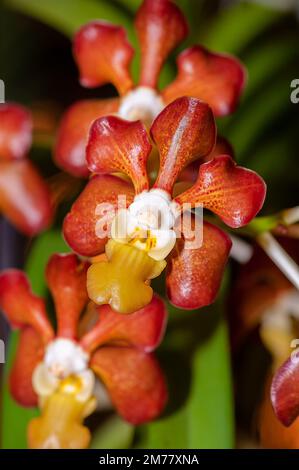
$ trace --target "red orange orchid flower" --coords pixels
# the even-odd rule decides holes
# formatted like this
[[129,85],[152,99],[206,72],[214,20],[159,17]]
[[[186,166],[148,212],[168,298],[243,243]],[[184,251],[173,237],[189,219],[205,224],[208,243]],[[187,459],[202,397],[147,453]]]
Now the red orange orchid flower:
[[[233,345],[235,350],[239,347],[245,336],[258,327],[260,336],[264,345],[270,353],[272,358],[271,370],[268,372],[264,387],[264,391],[258,414],[258,426],[261,445],[266,448],[276,448],[299,449],[299,419],[295,419],[299,413],[293,415],[292,424],[288,427],[282,424],[290,424],[291,421],[286,422],[286,416],[290,416],[286,404],[292,399],[296,400],[295,388],[299,394],[299,374],[296,378],[295,369],[290,369],[291,359],[286,360],[292,351],[291,347],[292,341],[297,335],[299,314],[299,293],[259,246],[255,246],[252,258],[239,269],[232,295],[230,309],[233,313],[231,320]],[[280,237],[279,242],[291,257],[298,261],[298,241]],[[272,388],[272,397],[274,405],[274,411],[271,402],[271,383],[275,376]]]
[[[87,448],[90,440],[90,431],[82,424],[85,417],[92,413],[97,406],[97,400],[94,394],[95,374],[107,389],[113,404],[120,415],[130,423],[139,424],[155,418],[162,410],[166,402],[167,394],[164,378],[159,366],[152,352],[158,345],[163,335],[166,321],[167,313],[162,301],[157,297],[145,308],[134,313],[130,316],[122,316],[112,311],[109,306],[98,307],[88,302],[86,287],[86,274],[88,263],[82,262],[73,254],[66,255],[52,255],[46,269],[46,277],[48,286],[53,298],[57,317],[57,330],[56,334],[47,316],[44,299],[33,294],[25,274],[17,270],[6,270],[0,276],[0,305],[12,326],[20,329],[20,337],[17,351],[10,377],[10,386],[13,397],[23,406],[34,406],[38,404],[41,409],[41,416],[32,420],[28,428],[28,443],[31,448]],[[97,317],[92,326],[84,329],[84,333],[79,334],[79,318],[87,305]]]
[[176,79],[160,93],[157,88],[158,77],[163,64],[170,52],[186,37],[188,30],[185,18],[177,6],[171,0],[144,0],[136,16],[135,25],[141,51],[141,68],[138,86],[134,86],[129,70],[134,51],[127,39],[125,30],[121,27],[100,21],[94,21],[82,27],[74,38],[74,56],[80,71],[80,81],[83,86],[91,88],[110,83],[114,84],[121,97],[105,100],[88,100],[77,102],[67,111],[62,120],[58,135],[55,151],[55,160],[59,166],[76,176],[88,177],[89,173],[85,158],[85,149],[91,124],[96,119],[105,115],[116,113],[124,119],[133,120],[139,119],[148,126],[167,104],[181,96],[191,96],[207,101],[216,116],[223,116],[233,112],[237,105],[245,83],[245,70],[236,58],[211,52],[201,46],[194,46],[185,50],[178,56],[177,63],[178,73]]
[[30,114],[25,108],[17,104],[8,103],[6,104],[0,104],[0,210],[20,231],[29,236],[33,236],[48,226],[51,220],[53,213],[50,191],[46,184],[33,165],[26,157],[31,146],[32,134],[32,122]]
[[[182,222],[182,237],[176,240],[175,232],[178,215],[185,214],[186,203],[189,210],[199,205],[214,212],[229,226],[235,228],[245,225],[255,216],[262,206],[265,196],[265,183],[256,173],[237,166],[229,155],[220,155],[199,166],[198,176],[194,185],[186,191],[173,197],[173,189],[183,169],[196,159],[203,158],[212,152],[215,142],[216,129],[212,110],[208,105],[195,98],[182,97],[167,106],[155,120],[150,129],[151,137],[160,154],[160,168],[155,184],[150,188],[146,167],[147,160],[152,148],[146,129],[140,121],[130,122],[115,116],[98,118],[92,126],[87,149],[87,163],[90,171],[95,173],[65,218],[63,230],[65,238],[73,250],[82,255],[92,257],[105,252],[108,260],[93,263],[88,272],[88,289],[90,297],[98,304],[109,304],[118,312],[129,313],[146,305],[151,299],[153,293],[148,281],[160,274],[167,264],[166,284],[170,301],[176,306],[187,309],[199,308],[212,302],[216,296],[231,245],[230,239],[219,227],[203,222],[201,245],[190,249],[190,241],[194,238],[199,217],[193,213],[188,223]],[[99,237],[96,227],[100,225],[108,227],[107,233],[113,238]],[[116,211],[113,217],[107,219],[107,211],[100,212],[103,203]],[[126,197],[126,208],[118,210],[117,201],[119,194]],[[126,231],[122,241],[115,233],[117,225]],[[166,230],[159,230],[159,218],[166,220]],[[132,182],[115,175],[116,171],[125,174]],[[125,229],[123,221],[126,217],[129,228]],[[155,219],[152,209],[157,210]]]

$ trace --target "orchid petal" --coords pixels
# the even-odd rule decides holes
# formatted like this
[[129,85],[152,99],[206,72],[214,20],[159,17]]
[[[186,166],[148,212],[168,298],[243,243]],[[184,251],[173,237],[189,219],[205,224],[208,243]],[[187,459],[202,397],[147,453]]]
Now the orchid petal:
[[75,58],[80,71],[80,83],[86,87],[95,87],[109,83],[113,83],[121,95],[127,92],[133,85],[129,70],[130,65],[133,55],[133,48],[129,43],[124,28],[100,21],[92,21],[81,28],[75,36],[73,49]]
[[266,192],[266,185],[262,178],[253,171],[237,166],[231,157],[227,155],[222,155],[200,166],[197,182],[190,189],[178,196],[175,200],[181,206],[186,203],[190,204],[194,207],[197,205],[202,205],[216,214],[230,227],[237,228],[245,225],[253,219],[263,206]]
[[245,70],[242,64],[234,57],[226,55],[213,53],[201,46],[194,46],[180,53],[177,60],[178,70],[178,76],[162,93],[163,99],[168,103],[179,97],[184,95],[191,96],[201,99],[209,104],[213,110],[215,116],[224,116],[233,112],[237,105],[245,84],[246,76]]
[[216,137],[216,131],[213,113],[208,105],[196,99],[185,97],[178,99],[166,107],[159,115],[154,122],[151,128],[151,135],[159,150],[160,156],[160,168],[158,176],[154,186],[165,190],[170,193],[173,186],[182,170],[196,158],[203,157],[211,152],[214,146]]

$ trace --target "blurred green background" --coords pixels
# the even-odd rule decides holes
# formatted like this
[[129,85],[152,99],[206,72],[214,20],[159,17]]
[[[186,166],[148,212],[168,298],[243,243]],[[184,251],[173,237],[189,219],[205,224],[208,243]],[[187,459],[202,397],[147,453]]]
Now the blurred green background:
[[[299,172],[298,132],[299,128],[299,106],[290,102],[291,81],[299,76],[299,38],[298,23],[299,7],[296,1],[278,0],[259,2],[200,0],[177,0],[178,4],[187,16],[190,26],[190,35],[181,48],[196,43],[201,43],[216,51],[236,54],[248,68],[248,84],[240,106],[235,115],[218,121],[219,130],[234,146],[237,162],[259,172],[267,182],[268,194],[263,213],[269,214],[298,204]],[[170,402],[164,416],[155,423],[135,429],[112,415],[98,417],[90,424],[95,429],[93,447],[100,448],[139,446],[153,448],[230,448],[235,446],[235,423],[227,328],[224,318],[227,292],[230,284],[228,269],[221,295],[215,305],[197,312],[181,313],[170,307],[170,323],[166,338],[159,352],[170,386]],[[74,101],[88,97],[105,97],[117,94],[111,85],[92,90],[85,90],[78,84],[78,73],[71,53],[71,38],[78,27],[92,19],[103,19],[126,26],[131,42],[137,47],[132,20],[141,0],[5,0],[0,3],[0,77],[6,83],[6,101],[17,101],[30,107],[36,106],[55,111],[58,115]],[[52,252],[66,250],[59,233],[59,217],[54,228],[34,241],[28,249],[26,268],[36,292],[42,294],[46,293],[43,277],[43,267]],[[2,425],[2,448],[26,447],[25,430],[27,421],[36,411],[20,409],[9,397],[5,378],[1,411]],[[51,160],[51,142],[33,149],[33,158],[46,175],[58,172]],[[175,51],[162,72],[161,86],[170,81],[175,76]],[[10,343],[8,370],[13,351],[15,336]],[[134,75],[137,79],[138,53],[133,65]]]

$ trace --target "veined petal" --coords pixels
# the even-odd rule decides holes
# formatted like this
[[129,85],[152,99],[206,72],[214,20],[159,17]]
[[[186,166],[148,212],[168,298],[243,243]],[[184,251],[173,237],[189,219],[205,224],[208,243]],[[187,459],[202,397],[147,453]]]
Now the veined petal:
[[45,303],[43,299],[33,294],[26,276],[23,272],[16,269],[10,269],[3,271],[0,275],[0,307],[6,316],[11,325],[16,328],[23,328],[28,325],[33,327],[39,334],[42,338],[43,342],[46,343],[52,339],[54,335],[53,330],[47,318],[45,307]]
[[99,316],[97,323],[92,327],[90,331],[84,335],[80,342],[81,346],[91,352],[101,345],[105,344],[132,345],[143,351],[148,352],[153,351],[159,344],[165,331],[167,316],[167,311],[164,302],[158,296],[154,296],[151,302],[145,307],[129,315],[120,315],[112,310],[107,304],[96,308]]
[[211,152],[214,146],[216,137],[216,129],[212,111],[208,105],[194,98],[182,97],[173,102],[164,109],[155,120],[151,128],[151,135],[159,150],[160,156],[160,167],[158,176],[154,186],[165,190],[170,193],[174,184],[183,168],[197,158],[203,157]]
[[246,73],[242,64],[234,57],[226,55],[213,53],[201,46],[194,46],[180,53],[177,60],[178,72],[177,78],[162,92],[163,99],[168,103],[179,97],[184,95],[191,96],[201,99],[209,104],[213,110],[215,116],[223,116],[231,113],[235,110],[244,87],[246,78]]
[[200,166],[197,182],[190,189],[178,196],[175,200],[178,204],[182,205],[187,202],[193,206],[202,204],[206,208],[212,211],[216,214],[230,227],[237,228],[245,225],[251,221],[263,206],[266,192],[266,185],[262,178],[256,173],[242,167],[238,167],[231,157],[227,155],[222,155]]
[[152,420],[161,413],[165,405],[167,398],[167,390],[163,374],[158,364],[153,355],[144,352],[130,347],[110,347],[106,346],[98,349],[91,359],[91,367],[104,383],[108,390],[112,401],[118,413],[127,421],[136,425]]
[[80,315],[88,300],[86,285],[86,275],[89,263],[80,261],[76,255],[72,254],[62,255],[58,254],[54,254],[50,259],[47,265],[46,272],[47,283],[54,300],[57,320],[57,336],[73,339],[77,338],[78,323]]
[[127,92],[133,85],[129,70],[134,51],[132,47],[129,43],[124,28],[100,21],[92,21],[81,28],[75,36],[73,50],[75,59],[79,68],[80,74],[80,83],[86,87],[95,87],[109,83],[113,83],[121,95]]
[[12,369],[10,373],[10,391],[15,400],[23,406],[33,407],[37,405],[37,396],[33,388],[32,381],[32,375],[34,370],[38,363],[42,360],[44,352],[44,347],[43,342],[38,331],[31,327],[26,327],[20,332],[20,336],[17,350]]
[[159,75],[162,65],[169,54],[186,36],[188,32],[188,27],[185,19],[182,13],[179,9],[172,1],[166,0],[144,0],[136,16],[135,25],[141,49],[141,68],[140,85],[156,88]]
[[131,203],[134,197],[134,189],[128,182],[116,176],[110,175],[99,175],[92,178],[87,184],[85,188],[73,205],[70,211],[64,220],[63,229],[63,233],[66,241],[73,250],[83,256],[95,256],[103,252],[105,248],[110,230],[110,226],[116,210],[118,206],[118,196],[125,196],[127,206]]
[[54,157],[58,166],[75,176],[83,177],[87,177],[90,173],[87,167],[86,158],[86,146],[90,128],[93,122],[98,118],[105,115],[116,113],[119,107],[119,98],[98,100],[86,100],[77,102],[70,107],[64,114],[60,123],[54,151]]
[[0,160],[15,160],[25,157],[31,145],[32,137],[32,121],[30,113],[23,107],[19,105],[11,103],[0,104]]
[[86,151],[87,162],[89,170],[97,174],[121,172],[130,177],[134,185],[136,193],[147,190],[149,186],[146,168],[146,163],[152,147],[145,128],[140,121],[129,122],[114,116],[108,116],[96,120],[92,126],[90,132],[89,140]]
[[35,235],[46,228],[50,223],[53,216],[53,206],[51,200],[51,195],[47,185],[30,161],[24,160],[12,162],[0,162],[0,209],[5,215],[20,231],[29,236]]
[[234,155],[234,151],[231,144],[223,137],[218,135],[214,149],[209,154],[202,158],[198,159],[194,161],[186,167],[184,169],[181,173],[179,177],[179,182],[186,182],[195,183],[197,179],[200,165],[205,162],[211,161],[214,158],[220,155],[230,155],[233,159]]
[[286,426],[290,426],[299,414],[299,366],[298,357],[292,358],[291,356],[279,369],[276,373],[273,380],[271,388],[271,399],[274,410],[278,419]]
[[[166,281],[168,296],[171,302],[176,306],[186,309],[193,309],[202,307],[210,304],[214,301],[219,289],[225,267],[231,246],[230,238],[221,230],[215,226],[206,222],[202,222],[198,217],[192,216],[190,228],[183,222],[183,238],[177,241],[176,250],[173,250],[167,266],[167,276]],[[197,242],[194,237],[199,235],[202,226],[202,240]],[[194,241],[194,249],[192,247]]]

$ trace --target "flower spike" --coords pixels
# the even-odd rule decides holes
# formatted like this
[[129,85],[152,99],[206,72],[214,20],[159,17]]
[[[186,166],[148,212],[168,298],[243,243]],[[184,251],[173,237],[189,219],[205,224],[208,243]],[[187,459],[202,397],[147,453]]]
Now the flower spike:
[[177,6],[172,1],[166,0],[145,0],[138,11],[136,16],[135,25],[141,49],[141,72],[139,84],[146,87],[156,88],[159,74],[162,66],[169,53],[185,38],[188,32],[188,27],[185,18]]
[[171,193],[173,186],[182,170],[196,158],[203,157],[210,153],[215,145],[216,133],[216,129],[212,111],[208,105],[194,98],[183,97],[178,99],[166,107],[159,115],[154,122],[151,128],[151,135],[159,150],[160,156],[160,167],[158,176],[154,186]]
[[178,70],[178,76],[162,93],[163,98],[167,104],[180,96],[185,95],[196,97],[205,101],[212,107],[215,116],[224,116],[233,112],[237,105],[245,84],[246,78],[246,73],[244,67],[236,58],[226,55],[212,53],[203,47],[199,46],[194,46],[184,51],[179,55],[177,60]]
[[182,206],[185,203],[189,203],[195,206],[201,203],[206,208],[217,214],[229,227],[236,228],[243,226],[251,221],[260,210],[264,202],[266,191],[266,185],[262,178],[253,171],[237,166],[231,157],[227,155],[223,155],[215,158],[211,161],[200,166],[197,182],[190,189],[175,198],[175,201]]
[[146,170],[146,163],[152,147],[149,140],[146,130],[140,121],[131,122],[112,116],[97,119],[91,127],[89,140],[86,151],[88,168],[93,172],[98,174],[118,172],[124,173],[131,178],[137,193],[147,190],[149,186]]
[[84,26],[79,30],[74,39],[74,55],[80,71],[80,81],[83,86],[88,87],[96,87],[108,83],[113,83],[121,95],[127,92],[133,85],[129,72],[129,68],[133,55],[133,49],[128,42],[125,31],[122,27],[118,27],[101,21],[93,21]]
[[17,160],[25,157],[31,145],[32,135],[32,121],[30,113],[20,105],[10,103],[8,104],[0,104],[0,160]]
[[86,273],[89,266],[87,262],[80,262],[75,254],[70,254],[64,255],[58,254],[54,254],[49,261],[46,270],[46,277],[48,285],[54,300],[58,325],[57,328],[57,336],[61,336],[67,338],[76,339],[77,335],[77,325],[80,315],[88,300],[86,285]]

